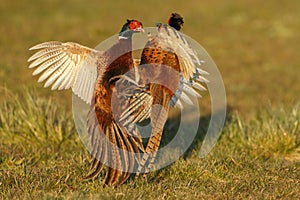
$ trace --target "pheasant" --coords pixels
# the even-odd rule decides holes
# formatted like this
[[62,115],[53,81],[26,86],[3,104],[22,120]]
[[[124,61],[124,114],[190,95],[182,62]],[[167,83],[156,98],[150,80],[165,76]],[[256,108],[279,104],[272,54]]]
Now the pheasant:
[[132,34],[138,32],[143,32],[143,27],[142,23],[136,20],[127,20],[120,31],[118,41],[111,48],[104,52],[95,50],[72,42],[60,42],[54,41],[42,43],[31,47],[30,50],[39,50],[27,60],[31,63],[28,68],[36,68],[32,75],[43,74],[39,77],[38,82],[46,81],[44,87],[48,87],[52,85],[52,90],[59,89],[59,90],[72,88],[73,93],[80,97],[84,101],[91,106],[87,118],[87,123],[89,138],[92,148],[92,153],[93,158],[88,175],[84,178],[89,179],[96,177],[102,170],[105,164],[107,165],[105,183],[112,186],[119,185],[126,181],[129,177],[138,159],[134,154],[144,150],[138,130],[132,130],[130,134],[116,123],[112,111],[111,99],[115,86],[118,77],[134,67],[131,50],[132,50]]
[[[182,107],[181,100],[188,103],[192,103],[186,93],[197,97],[201,97],[196,90],[206,90],[199,82],[209,82],[202,76],[209,74],[198,67],[204,62],[199,60],[196,54],[188,42],[179,31],[184,22],[182,17],[176,13],[172,13],[168,21],[169,25],[157,24],[158,32],[157,36],[149,35],[148,41],[143,50],[141,56],[140,65],[136,66],[139,75],[139,80],[133,81],[136,87],[145,88],[132,95],[130,99],[130,104],[135,106],[130,106],[124,110],[120,117],[120,120],[124,126],[133,127],[136,122],[139,122],[150,117],[152,130],[144,153],[139,165],[136,175],[137,176],[142,172],[149,172],[155,160],[157,151],[159,147],[162,136],[164,126],[167,119],[170,106]],[[141,99],[139,96],[144,96],[145,92],[150,97]]]

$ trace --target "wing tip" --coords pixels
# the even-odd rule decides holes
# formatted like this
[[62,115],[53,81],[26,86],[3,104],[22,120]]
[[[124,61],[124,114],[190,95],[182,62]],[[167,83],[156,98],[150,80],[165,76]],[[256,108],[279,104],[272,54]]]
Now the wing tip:
[[39,49],[46,48],[59,45],[63,44],[62,42],[54,41],[50,41],[46,42],[40,43],[29,48],[29,50],[35,50]]

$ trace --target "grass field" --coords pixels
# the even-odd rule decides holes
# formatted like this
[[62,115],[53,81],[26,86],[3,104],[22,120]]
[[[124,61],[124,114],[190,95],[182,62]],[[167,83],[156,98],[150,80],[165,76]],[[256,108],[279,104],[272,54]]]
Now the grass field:
[[[56,0],[34,1],[8,1],[0,0],[0,81],[0,104],[0,197],[4,199],[19,198],[48,199],[61,198],[82,199],[80,198],[101,199],[229,199],[300,199],[300,80],[300,58],[299,13],[300,1],[290,0],[284,2],[276,0],[266,2],[255,0],[235,1],[231,0],[222,2],[217,0],[190,2],[178,0],[168,2],[155,0],[145,3],[137,0],[127,1],[116,0],[112,1],[60,1]],[[27,68],[27,60],[31,54],[27,49],[37,43],[50,40],[73,41],[92,47],[108,37],[117,33],[127,17],[141,20],[145,26],[152,26],[157,22],[165,22],[169,14],[174,11],[181,13],[185,20],[183,32],[198,41],[210,54],[218,66],[225,84],[229,111],[222,135],[214,149],[207,157],[199,160],[198,155],[202,140],[196,140],[184,158],[180,159],[170,166],[155,173],[151,173],[144,179],[132,180],[116,189],[102,187],[103,176],[91,182],[81,182],[89,167],[88,154],[76,133],[71,112],[71,91],[52,92],[36,82],[37,78],[31,76],[32,71]],[[207,95],[203,100],[203,105],[208,99]]]

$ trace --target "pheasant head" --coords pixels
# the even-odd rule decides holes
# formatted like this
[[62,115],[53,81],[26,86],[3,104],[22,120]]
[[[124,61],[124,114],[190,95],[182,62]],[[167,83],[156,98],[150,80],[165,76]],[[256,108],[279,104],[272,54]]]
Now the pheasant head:
[[119,39],[127,39],[131,38],[133,33],[140,32],[144,32],[143,25],[140,21],[132,19],[132,20],[127,19],[126,23],[123,26],[119,34]]
[[179,31],[181,29],[181,25],[182,27],[184,22],[183,19],[183,18],[180,14],[176,13],[171,13],[171,15],[169,19],[168,20],[168,24],[172,27]]

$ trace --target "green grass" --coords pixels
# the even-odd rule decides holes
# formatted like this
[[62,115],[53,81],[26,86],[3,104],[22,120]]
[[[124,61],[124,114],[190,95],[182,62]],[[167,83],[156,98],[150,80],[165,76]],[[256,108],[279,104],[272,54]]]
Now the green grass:
[[[0,197],[5,199],[26,197],[35,199],[46,198],[65,198],[138,199],[201,199],[205,198],[228,199],[273,199],[278,198],[299,199],[300,171],[300,121],[300,91],[299,76],[300,68],[299,1],[289,0],[283,3],[277,0],[264,2],[257,0],[236,1],[232,0],[220,2],[216,0],[187,2],[182,0],[167,1],[155,0],[149,2],[116,0],[112,1],[47,0],[43,1],[0,1],[0,87],[9,89],[1,89],[0,134]],[[165,22],[169,14],[174,11],[181,13],[185,20],[183,32],[196,40],[207,50],[218,66],[224,80],[227,96],[229,112],[221,138],[212,152],[203,159],[197,158],[201,143],[199,139],[195,141],[187,157],[156,173],[150,173],[146,179],[141,178],[135,181],[131,181],[116,189],[102,187],[103,176],[92,182],[82,182],[81,178],[85,175],[89,167],[89,156],[77,135],[72,119],[70,91],[52,92],[36,82],[37,78],[31,76],[32,71],[27,68],[27,60],[32,53],[27,49],[38,43],[51,40],[74,41],[92,48],[108,37],[117,33],[127,17],[141,20],[145,26],[152,26],[157,22]],[[206,105],[209,100],[206,94],[201,104]],[[205,107],[205,114],[210,114]]]
[[129,181],[120,188],[102,188],[104,176],[89,182],[83,182],[82,177],[86,174],[89,167],[89,155],[83,146],[75,130],[71,116],[67,113],[63,107],[59,106],[51,99],[45,99],[26,92],[24,98],[28,101],[20,103],[20,98],[8,94],[9,101],[5,101],[1,107],[0,118],[0,133],[3,138],[0,144],[0,196],[7,198],[20,198],[24,196],[28,198],[54,198],[58,197],[75,198],[99,198],[134,199],[139,198],[162,199],[169,198],[173,199],[226,198],[293,198],[298,199],[300,195],[297,187],[300,183],[300,104],[296,105],[290,110],[268,110],[259,114],[256,119],[247,122],[237,114],[232,114],[231,119],[226,123],[220,140],[212,152],[206,157],[202,159],[197,158],[202,142],[197,142],[185,158],[180,159],[170,166],[157,172],[150,173],[147,177]]

